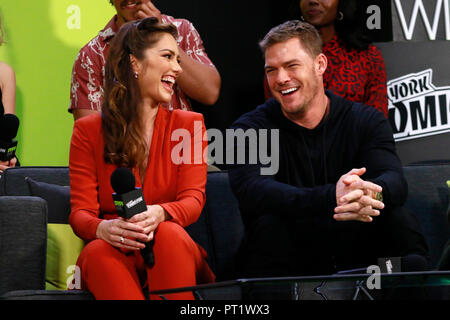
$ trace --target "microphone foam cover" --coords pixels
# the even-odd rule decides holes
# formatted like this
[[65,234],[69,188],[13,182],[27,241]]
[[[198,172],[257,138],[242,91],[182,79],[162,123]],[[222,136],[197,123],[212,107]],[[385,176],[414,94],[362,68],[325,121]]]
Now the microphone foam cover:
[[19,125],[19,119],[13,114],[5,114],[4,116],[0,118],[0,140],[5,141],[10,141],[14,139],[16,137]]
[[134,190],[135,188],[135,178],[131,171],[127,168],[117,168],[111,175],[111,185],[115,193],[119,194],[123,194]]

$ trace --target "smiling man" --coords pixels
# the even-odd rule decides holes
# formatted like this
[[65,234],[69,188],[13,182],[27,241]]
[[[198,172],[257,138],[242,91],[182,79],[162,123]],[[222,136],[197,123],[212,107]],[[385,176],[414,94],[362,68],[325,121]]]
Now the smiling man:
[[111,0],[109,1],[115,8],[117,13],[99,34],[81,49],[75,60],[72,73],[69,112],[73,113],[74,119],[93,113],[101,111],[103,96],[103,87],[106,58],[109,50],[110,42],[119,29],[125,22],[132,21],[148,17],[155,17],[164,23],[170,23],[176,26],[180,35],[177,41],[180,51],[180,63],[183,69],[182,75],[178,78],[173,90],[171,102],[164,107],[171,109],[192,110],[190,99],[195,100],[204,105],[213,105],[219,97],[221,82],[219,73],[207,55],[200,35],[191,22],[185,19],[178,19],[162,14],[150,0]]
[[411,259],[421,261],[421,268],[427,268],[427,246],[415,220],[402,208],[407,196],[407,184],[397,155],[390,125],[381,113],[365,105],[348,101],[323,89],[323,75],[327,66],[327,57],[321,53],[322,42],[319,34],[312,25],[298,21],[289,21],[272,29],[260,43],[265,59],[265,73],[273,98],[240,118],[233,125],[233,129],[254,130],[279,130],[278,150],[279,164],[279,171],[272,175],[261,175],[262,163],[229,165],[229,176],[232,189],[238,199],[246,231],[239,258],[239,276],[250,277],[317,275],[331,274],[343,270],[366,267],[376,264],[379,257],[404,257],[403,271],[413,271],[408,263]]

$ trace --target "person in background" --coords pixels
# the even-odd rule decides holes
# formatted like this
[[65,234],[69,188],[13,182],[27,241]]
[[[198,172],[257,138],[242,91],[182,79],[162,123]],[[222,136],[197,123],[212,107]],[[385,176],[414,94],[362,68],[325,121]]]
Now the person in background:
[[[342,97],[351,101],[363,103],[380,111],[387,117],[388,113],[388,102],[385,65],[382,54],[378,48],[371,44],[371,40],[364,31],[365,26],[360,21],[358,1],[354,0],[300,0],[301,20],[306,21],[316,27],[323,41],[323,52],[328,60],[328,66],[323,76],[325,88]],[[265,92],[266,98],[271,97],[267,82],[265,82]]]
[[[82,288],[89,290],[96,299],[144,299],[143,287],[148,287],[149,291],[178,287],[190,286],[215,281],[215,276],[207,264],[205,250],[192,240],[184,228],[198,219],[204,205],[207,167],[201,152],[187,159],[184,152],[182,161],[172,154],[180,142],[171,140],[172,133],[177,130],[190,133],[192,138],[188,143],[189,150],[206,150],[207,144],[201,139],[206,131],[202,114],[180,110],[170,110],[161,106],[171,101],[176,81],[183,71],[180,65],[181,55],[176,41],[178,34],[175,25],[160,23],[155,17],[125,23],[112,40],[105,71],[105,96],[101,113],[95,113],[75,121],[71,144],[69,162],[71,197],[71,211],[69,222],[76,234],[88,243],[79,256],[77,263],[81,271]],[[137,186],[141,187],[148,210],[127,220],[118,217],[112,196],[111,175],[118,166],[128,168],[133,172]],[[148,241],[153,241],[154,266],[146,266],[139,251]],[[191,292],[165,295],[170,299],[194,299]]]
[[163,105],[170,109],[192,110],[190,98],[204,105],[213,105],[218,99],[220,91],[221,81],[219,73],[209,58],[204,47],[202,39],[192,23],[185,19],[177,19],[161,13],[150,0],[109,0],[115,8],[117,13],[99,34],[80,50],[75,60],[72,73],[69,112],[73,113],[75,120],[85,115],[100,111],[104,94],[104,72],[106,58],[110,47],[110,42],[123,24],[127,22],[148,17],[155,17],[161,22],[174,24],[177,28],[179,35],[177,42],[179,46],[181,62],[184,71],[175,84],[172,99]]
[[[0,118],[5,114],[15,114],[16,86],[16,82],[15,73],[12,67],[4,62],[0,61]],[[10,167],[15,167],[17,164],[17,158],[15,157],[8,161],[0,161],[0,174],[6,169]],[[5,43],[3,36],[3,31],[1,17],[0,18],[0,46]]]

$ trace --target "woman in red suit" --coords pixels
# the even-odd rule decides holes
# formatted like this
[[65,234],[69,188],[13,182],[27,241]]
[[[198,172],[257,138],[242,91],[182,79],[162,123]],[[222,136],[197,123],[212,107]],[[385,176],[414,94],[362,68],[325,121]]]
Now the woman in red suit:
[[[146,18],[123,26],[113,40],[107,61],[105,73],[105,98],[101,114],[88,116],[75,122],[70,151],[71,214],[70,223],[75,233],[87,242],[77,261],[81,271],[83,289],[89,290],[97,299],[144,299],[143,287],[147,285],[150,290],[188,286],[214,281],[215,277],[207,264],[205,251],[191,239],[183,228],[197,220],[205,203],[205,188],[207,173],[207,165],[203,158],[203,151],[208,145],[202,140],[205,129],[202,114],[179,110],[169,111],[159,105],[170,101],[175,81],[182,71],[179,62],[179,53],[176,41],[177,34],[176,27],[159,23],[155,18]],[[142,188],[147,207],[146,211],[127,220],[118,217],[112,198],[113,189],[110,184],[110,176],[117,167],[128,167],[134,174],[137,186]],[[154,241],[153,250],[155,262],[153,267],[146,266],[139,251],[150,240]],[[191,292],[166,295],[170,299],[193,299]],[[183,140],[183,149],[174,132],[190,133],[189,143]]]

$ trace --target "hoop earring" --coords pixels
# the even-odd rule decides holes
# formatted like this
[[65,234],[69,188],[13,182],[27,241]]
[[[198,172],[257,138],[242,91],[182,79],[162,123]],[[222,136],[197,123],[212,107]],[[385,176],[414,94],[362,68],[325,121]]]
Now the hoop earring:
[[342,12],[340,11],[339,11],[336,19],[339,21],[342,21],[344,18],[344,16]]

